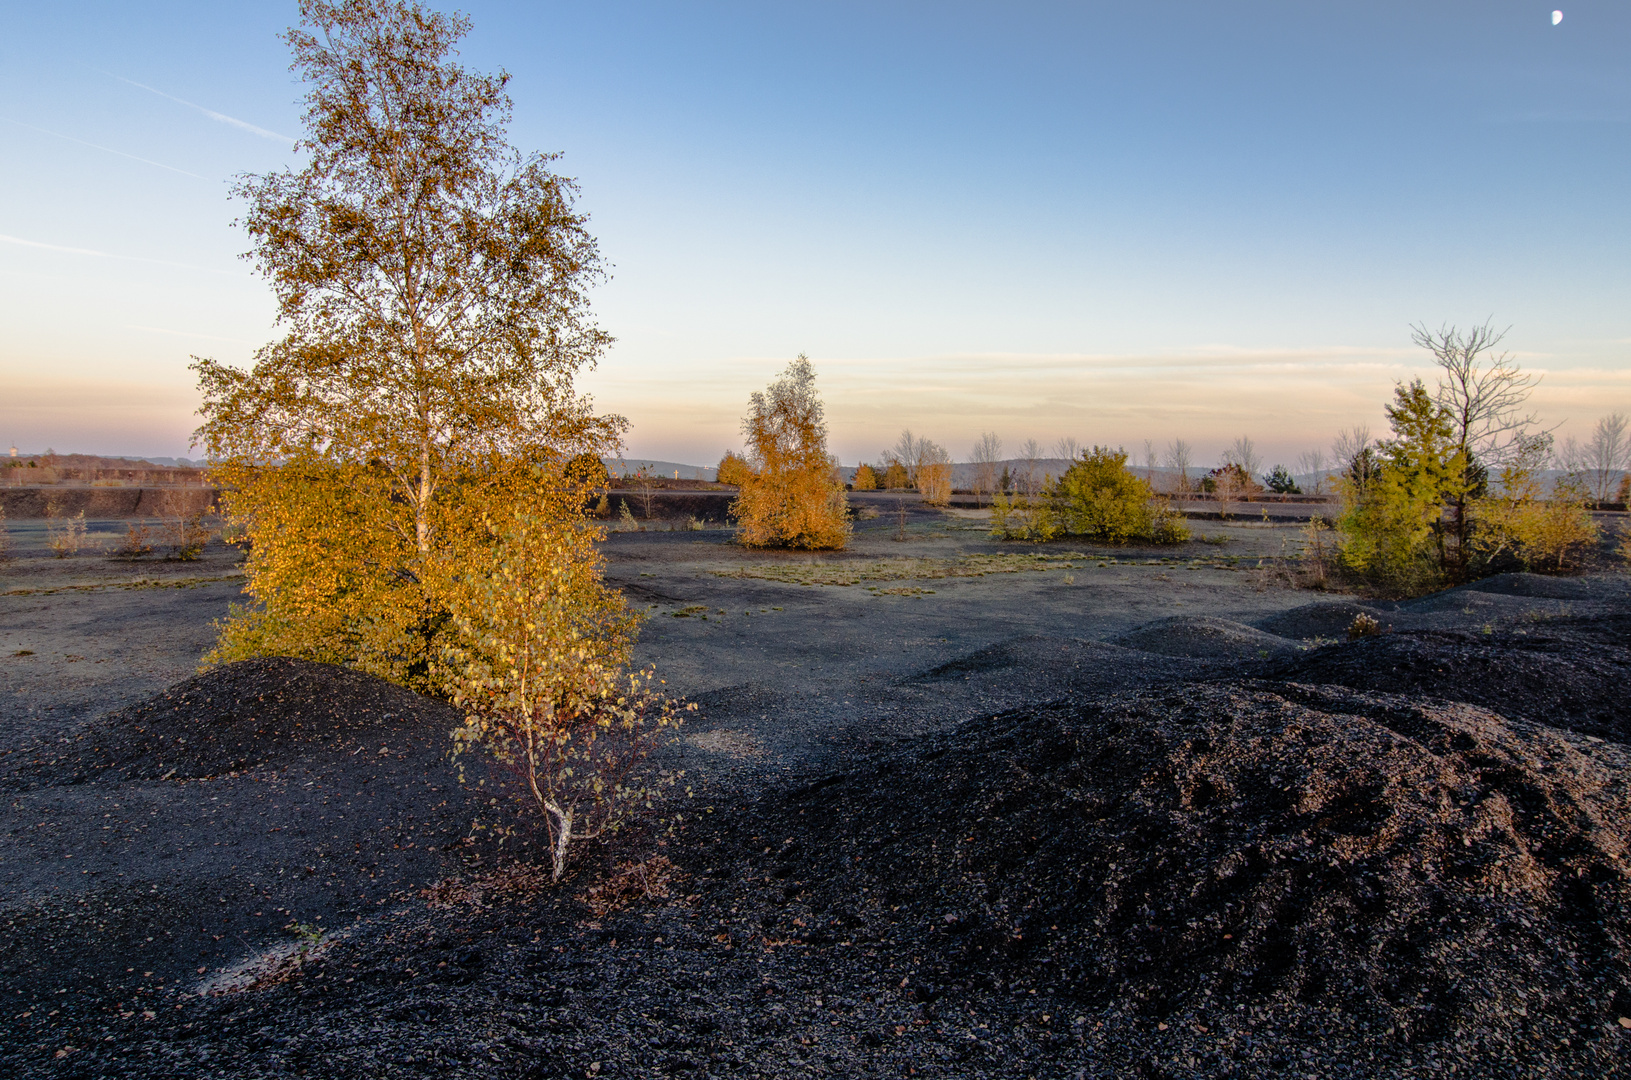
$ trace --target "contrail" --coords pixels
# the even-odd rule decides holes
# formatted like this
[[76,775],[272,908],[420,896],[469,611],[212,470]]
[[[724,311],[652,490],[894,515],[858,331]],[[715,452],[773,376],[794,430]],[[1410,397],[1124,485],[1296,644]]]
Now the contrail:
[[191,108],[214,120],[231,125],[268,139],[292,144],[297,140],[179,98],[149,86],[112,73],[105,73],[118,80]]
[[8,118],[0,117],[0,120],[82,145],[141,162],[174,172],[207,181],[211,178],[135,155],[30,124]]
[[240,278],[245,275],[197,265],[147,257],[123,255],[96,250],[41,242],[0,234],[0,242],[20,246],[59,252],[125,261],[133,261],[174,267]]

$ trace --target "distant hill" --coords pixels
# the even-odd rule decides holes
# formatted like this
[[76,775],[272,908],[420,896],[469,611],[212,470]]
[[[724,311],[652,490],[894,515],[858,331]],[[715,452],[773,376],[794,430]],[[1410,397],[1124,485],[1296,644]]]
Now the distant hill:
[[150,465],[166,468],[205,468],[209,463],[203,460],[193,461],[185,458],[165,457],[143,457],[123,455],[97,455],[73,453],[40,453],[36,454],[22,454],[0,460],[33,461],[41,465],[51,464],[58,467],[84,469],[107,469],[128,468],[134,465]]
[[613,477],[632,476],[643,467],[652,475],[673,479],[707,481],[715,481],[716,469],[712,467],[698,466],[662,460],[626,458],[622,459],[602,458]]

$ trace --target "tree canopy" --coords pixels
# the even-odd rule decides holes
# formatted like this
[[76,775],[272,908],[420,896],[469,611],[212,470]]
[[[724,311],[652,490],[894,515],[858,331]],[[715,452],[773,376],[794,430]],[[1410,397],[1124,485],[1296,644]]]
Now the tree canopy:
[[734,508],[739,524],[738,541],[751,546],[783,546],[801,548],[843,548],[851,532],[844,486],[836,477],[836,464],[827,453],[824,409],[815,388],[815,375],[807,357],[801,353],[765,391],[752,392],[743,426],[752,474],[742,478]]
[[251,543],[249,591],[259,603],[227,623],[216,659],[273,652],[352,662],[384,676],[426,686],[458,591],[449,584],[475,547],[496,543],[507,515],[484,516],[483,506],[500,505],[563,522],[580,515],[597,470],[581,467],[618,448],[625,421],[597,414],[573,388],[574,373],[593,365],[610,340],[592,321],[586,295],[605,273],[571,180],[552,173],[553,154],[522,154],[507,143],[507,75],[474,73],[456,63],[456,47],[471,22],[393,0],[302,0],[301,24],[284,35],[307,90],[301,168],[239,178],[250,259],[274,289],[282,336],[258,351],[249,371],[199,358],[203,424],[197,433],[226,492],[226,510],[246,525]]
[[302,25],[287,32],[296,70],[307,83],[303,169],[240,178],[234,194],[248,204],[241,222],[253,242],[252,261],[274,289],[284,336],[260,350],[249,372],[205,359],[195,364],[205,398],[198,437],[213,458],[237,466],[305,457],[372,468],[411,510],[411,544],[419,554],[429,553],[436,524],[435,506],[456,476],[496,457],[543,459],[612,448],[625,425],[618,417],[598,417],[573,390],[573,374],[595,362],[610,340],[590,319],[586,292],[604,273],[586,217],[574,209],[575,184],[549,170],[555,155],[518,153],[504,139],[511,106],[504,89],[508,76],[472,73],[454,62],[455,44],[470,28],[469,20],[387,0],[303,0]]

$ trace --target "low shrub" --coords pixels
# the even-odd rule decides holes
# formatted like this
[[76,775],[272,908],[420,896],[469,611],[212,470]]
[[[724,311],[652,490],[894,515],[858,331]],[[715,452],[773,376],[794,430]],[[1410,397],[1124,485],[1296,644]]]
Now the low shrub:
[[1148,482],[1126,468],[1126,452],[1097,446],[1080,457],[1038,499],[997,497],[993,505],[993,535],[1010,539],[1046,540],[1066,534],[1117,545],[1137,541],[1159,544],[1185,543],[1191,536],[1180,515],[1156,497]]
[[1360,613],[1353,620],[1347,630],[1347,636],[1349,640],[1356,640],[1363,637],[1374,636],[1380,633],[1380,624],[1378,620],[1368,614]]
[[180,561],[195,561],[200,558],[211,535],[211,531],[204,523],[202,512],[190,515],[179,515],[163,519],[160,532],[169,551],[168,558]]
[[1527,569],[1553,573],[1579,568],[1581,552],[1596,542],[1600,533],[1589,511],[1590,494],[1578,476],[1568,475],[1556,480],[1549,498],[1545,496],[1535,463],[1521,458],[1504,468],[1500,477],[1501,494],[1475,502],[1474,545],[1485,564],[1510,551]]
[[139,558],[152,554],[154,548],[151,534],[146,526],[132,523],[127,526],[126,534],[114,551],[115,558],[130,559]]
[[53,503],[48,505],[48,518],[47,531],[48,545],[54,556],[59,559],[77,555],[85,545],[87,536],[87,525],[83,511],[71,517],[62,517],[57,506]]

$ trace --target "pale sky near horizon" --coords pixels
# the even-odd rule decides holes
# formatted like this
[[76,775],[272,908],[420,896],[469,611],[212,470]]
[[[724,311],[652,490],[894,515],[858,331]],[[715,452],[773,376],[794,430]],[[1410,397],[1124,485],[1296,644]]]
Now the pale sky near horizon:
[[[1511,325],[1507,348],[1544,378],[1533,404],[1561,434],[1583,434],[1601,414],[1631,410],[1631,7],[1603,2],[1563,8],[1533,3],[737,4],[463,4],[476,23],[460,59],[511,74],[518,148],[560,152],[615,276],[593,296],[599,322],[619,341],[580,386],[631,421],[629,455],[710,464],[734,445],[746,399],[802,350],[813,358],[836,452],[847,463],[876,458],[905,425],[946,445],[958,460],[987,428],[1015,452],[1027,437],[1142,446],[1185,437],[1207,463],[1238,433],[1285,463],[1356,422],[1378,429],[1394,381],[1431,371],[1408,337],[1412,322]],[[10,5],[0,25],[0,447],[186,456],[196,408],[189,353],[242,363],[275,333],[269,291],[236,256],[246,247],[226,191],[231,176],[294,165],[303,93],[277,34],[297,17],[293,2]]]

